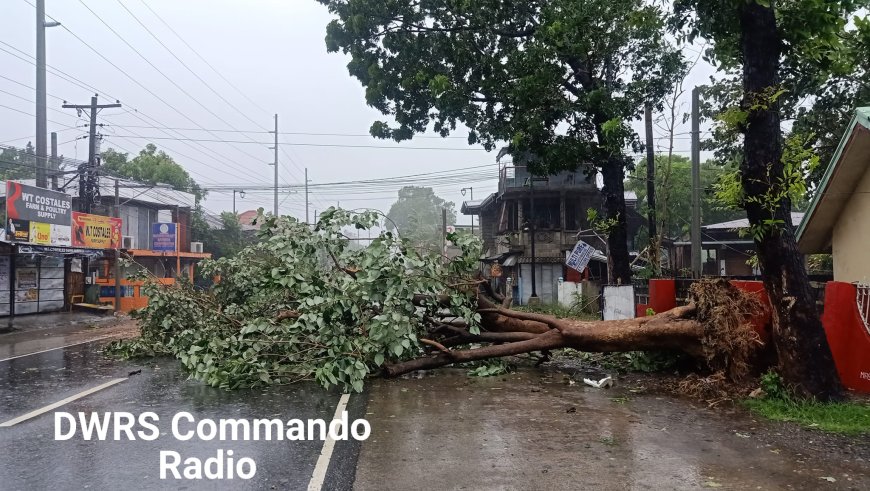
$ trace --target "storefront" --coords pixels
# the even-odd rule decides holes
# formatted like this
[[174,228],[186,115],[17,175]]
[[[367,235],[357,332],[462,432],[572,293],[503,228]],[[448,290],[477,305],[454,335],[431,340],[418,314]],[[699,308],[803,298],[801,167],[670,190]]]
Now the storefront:
[[67,309],[72,296],[85,294],[85,276],[82,272],[83,265],[87,260],[101,257],[104,251],[96,249],[14,243],[3,241],[0,244],[0,316],[9,316],[38,313],[58,312]]

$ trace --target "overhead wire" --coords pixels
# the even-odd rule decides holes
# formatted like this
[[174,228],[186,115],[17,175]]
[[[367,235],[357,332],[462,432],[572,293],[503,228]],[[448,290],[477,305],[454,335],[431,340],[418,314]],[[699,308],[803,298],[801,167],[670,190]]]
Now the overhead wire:
[[185,62],[180,59],[176,53],[172,50],[157,36],[153,32],[147,25],[140,20],[138,16],[131,10],[120,0],[116,0],[119,5],[158,43],[190,73],[213,93],[222,101],[242,116],[255,125],[265,129],[261,124],[251,118],[232,103],[216,90]]
[[271,113],[258,104],[248,96],[245,92],[241,90],[230,81],[195,49],[153,9],[151,7],[145,0],[140,0],[143,5],[171,32],[192,52],[227,84],[246,99],[250,103],[255,107],[261,110],[265,114],[271,115]]
[[[47,68],[50,73],[70,83],[86,90],[101,93],[112,99],[116,99],[106,92],[99,89],[83,81],[47,64]],[[235,164],[226,159],[226,157],[211,149],[201,143],[178,142],[193,149],[195,145],[205,151],[210,153],[215,160],[224,164],[231,168],[235,168]],[[155,123],[159,124],[159,121],[134,108],[123,113],[133,113],[131,115],[145,123],[154,125]],[[10,52],[0,47],[0,50],[4,51],[23,61],[35,66],[33,56],[14,47],[0,40],[0,44],[3,44],[29,57],[28,59]],[[88,44],[65,27],[70,33],[91,50],[96,50]],[[202,164],[207,166],[209,165],[197,159],[187,156],[188,159]],[[169,136],[173,136],[172,134],[164,130],[157,130]],[[101,119],[111,122],[111,119],[105,116]],[[49,96],[63,101],[63,99],[50,95]],[[32,6],[34,5],[27,0],[23,0]],[[176,149],[172,151],[181,155]],[[237,173],[235,177],[241,177]],[[47,16],[53,20],[52,16]],[[149,118],[151,121],[144,119]]]
[[[83,39],[64,24],[60,24],[62,28],[111,66],[121,73],[127,78],[168,107],[181,116],[195,125],[201,127],[198,123],[183,112],[150,89],[138,80],[109,59],[101,52]],[[26,3],[35,9],[35,5],[29,0],[22,0]],[[45,15],[50,19],[56,21],[50,14]],[[95,91],[107,94],[91,86]],[[149,117],[140,111],[136,113]],[[203,145],[202,147],[212,151]],[[232,163],[227,164],[232,167]]]
[[[82,0],[78,0],[92,15],[120,40],[152,68],[181,92],[207,112],[220,121],[232,129],[231,124],[200,101],[189,92],[176,82],[174,78],[169,76],[153,63],[117,31],[86,3]],[[238,148],[231,144],[237,150],[255,160],[259,160],[256,156]],[[192,120],[195,125],[200,126],[199,124]]]

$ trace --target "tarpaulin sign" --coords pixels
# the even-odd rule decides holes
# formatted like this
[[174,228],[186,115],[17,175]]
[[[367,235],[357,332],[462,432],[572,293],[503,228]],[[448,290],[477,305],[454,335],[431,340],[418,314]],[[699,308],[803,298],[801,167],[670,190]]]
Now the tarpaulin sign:
[[172,252],[176,251],[177,235],[177,223],[155,223],[152,227],[152,250],[155,251]]
[[582,241],[578,241],[568,257],[566,263],[567,266],[580,272],[583,272],[588,264],[591,257],[595,249],[588,244]]
[[24,242],[29,242],[30,238],[30,223],[28,220],[24,220],[9,218],[7,222],[7,238],[10,240]]
[[121,218],[116,218],[77,212],[72,212],[72,226],[73,230],[72,245],[76,247],[80,247],[110,249],[120,248],[122,244],[121,236],[122,222]]

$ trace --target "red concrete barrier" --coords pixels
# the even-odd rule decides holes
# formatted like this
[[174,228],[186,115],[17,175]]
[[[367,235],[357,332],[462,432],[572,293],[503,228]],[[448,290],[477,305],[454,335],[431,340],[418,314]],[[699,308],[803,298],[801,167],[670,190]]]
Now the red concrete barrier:
[[672,279],[651,279],[649,282],[649,291],[650,295],[649,302],[649,306],[657,313],[665,312],[676,307],[676,281]]
[[651,308],[656,313],[664,312],[672,309],[676,307],[676,282],[672,279],[649,279],[649,304],[638,304],[636,307],[636,317],[643,317],[647,315],[647,309]]
[[870,392],[870,337],[858,310],[856,301],[857,287],[853,284],[841,282],[827,282],[825,294],[825,305],[822,321],[840,379],[846,388],[862,392]]

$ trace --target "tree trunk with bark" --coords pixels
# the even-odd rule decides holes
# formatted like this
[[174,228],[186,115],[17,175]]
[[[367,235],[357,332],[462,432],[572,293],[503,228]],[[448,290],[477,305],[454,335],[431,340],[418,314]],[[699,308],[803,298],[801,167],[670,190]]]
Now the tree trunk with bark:
[[609,158],[607,164],[602,167],[603,186],[602,191],[604,202],[605,217],[609,221],[614,221],[614,226],[610,227],[607,239],[608,251],[608,277],[609,283],[627,285],[631,283],[631,277],[630,260],[628,248],[626,209],[624,193],[624,163],[619,157]]
[[[744,108],[748,113],[744,134],[744,157],[740,168],[748,219],[752,227],[763,228],[764,233],[755,238],[764,283],[773,308],[773,343],[776,349],[780,373],[788,384],[801,395],[826,400],[842,398],[842,391],[826,336],[817,311],[802,258],[797,249],[790,212],[791,204],[787,198],[776,201],[772,213],[769,206],[763,206],[774,196],[781,196],[783,170],[782,141],[778,103],[764,101],[777,90],[781,39],[779,35],[773,1],[766,7],[755,1],[743,2],[740,10],[741,42],[744,66],[743,80]],[[763,225],[774,219],[779,225],[771,227]]]
[[[713,370],[723,372],[733,381],[740,381],[749,372],[749,363],[760,343],[751,323],[751,317],[759,312],[760,305],[754,297],[737,289],[724,280],[697,283],[692,288],[692,303],[649,317],[609,321],[581,321],[513,310],[500,305],[483,294],[478,297],[478,311],[481,315],[480,334],[471,334],[462,319],[428,319],[431,324],[430,338],[420,339],[432,351],[429,355],[385,366],[386,376],[396,376],[418,370],[431,369],[453,364],[562,348],[572,348],[586,352],[671,351],[683,352],[701,361]],[[473,343],[487,346],[468,347]],[[456,346],[465,346],[459,349],[450,349]],[[496,296],[492,291],[487,295]]]

